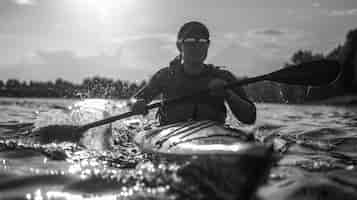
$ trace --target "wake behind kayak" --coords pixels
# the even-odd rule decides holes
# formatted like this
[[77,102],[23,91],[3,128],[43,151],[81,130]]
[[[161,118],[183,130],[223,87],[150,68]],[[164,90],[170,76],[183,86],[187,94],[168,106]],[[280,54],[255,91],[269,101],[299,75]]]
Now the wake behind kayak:
[[[76,132],[75,128],[87,123],[102,119],[110,116],[109,112],[113,110],[116,105],[114,101],[102,99],[86,99],[88,100],[79,101],[70,106],[67,111],[63,112],[59,116],[55,117],[57,113],[48,113],[43,115],[36,123],[39,127],[33,130],[31,136],[34,138],[35,142],[39,142],[42,144],[66,142],[70,142],[77,143],[89,149],[111,149],[112,132],[112,128],[111,124],[93,128],[84,132]],[[64,122],[57,122],[58,118],[65,119]],[[55,115],[54,120],[48,120],[53,117],[50,115]]]

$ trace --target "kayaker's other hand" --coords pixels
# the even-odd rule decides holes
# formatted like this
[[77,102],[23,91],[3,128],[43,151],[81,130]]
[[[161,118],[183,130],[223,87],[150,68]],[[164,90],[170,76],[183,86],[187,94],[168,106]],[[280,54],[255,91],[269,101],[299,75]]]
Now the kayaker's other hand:
[[220,97],[225,97],[227,94],[226,89],[225,91],[224,87],[227,83],[227,82],[221,79],[213,79],[213,80],[209,82],[208,87],[211,91],[210,90],[210,95]]
[[135,100],[131,100],[131,104],[129,105],[131,109],[131,112],[138,114],[147,115],[148,113],[147,105],[146,104],[145,100],[141,99],[133,99]]

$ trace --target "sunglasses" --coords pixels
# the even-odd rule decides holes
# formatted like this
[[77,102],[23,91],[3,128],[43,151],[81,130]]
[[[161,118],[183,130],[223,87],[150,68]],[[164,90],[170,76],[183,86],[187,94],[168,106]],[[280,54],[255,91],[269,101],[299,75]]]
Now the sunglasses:
[[211,41],[209,39],[197,38],[186,38],[184,39],[179,39],[178,42],[181,43],[192,44],[196,43],[195,44],[199,43],[202,44],[207,44]]

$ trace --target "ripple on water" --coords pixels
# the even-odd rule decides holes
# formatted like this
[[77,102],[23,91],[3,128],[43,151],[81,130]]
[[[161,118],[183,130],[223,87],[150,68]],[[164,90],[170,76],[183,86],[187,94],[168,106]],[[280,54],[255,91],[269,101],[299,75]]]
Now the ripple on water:
[[[40,145],[32,145],[22,144],[17,140],[12,140],[4,145],[0,143],[0,196],[6,195],[10,199],[99,199],[203,199],[209,195],[225,194],[211,187],[209,191],[202,190],[197,182],[185,182],[177,173],[185,164],[160,163],[150,156],[141,152],[131,141],[134,134],[152,122],[154,114],[150,112],[149,119],[133,118],[132,122],[143,122],[136,125],[132,123],[127,124],[120,122],[114,123],[114,148],[109,151],[101,151],[86,149],[71,143]],[[329,188],[326,199],[333,199],[330,193],[345,194],[349,197],[355,197],[349,188],[356,189],[357,182],[355,170],[356,150],[356,137],[357,131],[355,126],[357,115],[355,109],[339,107],[317,106],[302,106],[258,104],[258,122],[254,128],[257,138],[267,143],[272,142],[281,145],[276,149],[281,150],[281,159],[271,174],[268,184],[262,193],[263,199],[306,198],[313,198],[324,193],[323,187]],[[66,109],[62,109],[65,104],[47,103],[48,104],[23,102],[16,104],[5,104],[7,115],[0,113],[0,119],[5,123],[15,119],[15,123],[24,122],[34,116],[35,111],[40,111],[35,126],[45,126],[49,124],[73,124]],[[7,136],[18,135],[23,137],[15,127]],[[230,124],[234,126],[240,125],[230,116]],[[196,174],[197,181],[205,180]],[[213,183],[207,180],[206,186]],[[312,191],[317,188],[317,192]]]

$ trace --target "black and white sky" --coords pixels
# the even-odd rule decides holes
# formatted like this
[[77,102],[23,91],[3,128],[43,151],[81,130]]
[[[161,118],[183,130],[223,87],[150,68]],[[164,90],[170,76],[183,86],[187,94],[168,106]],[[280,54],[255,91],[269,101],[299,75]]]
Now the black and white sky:
[[181,25],[192,20],[197,20],[206,24],[210,31],[212,41],[207,62],[225,66],[238,76],[254,76],[281,68],[294,52],[300,49],[312,50],[316,53],[327,53],[339,44],[343,43],[347,31],[357,27],[357,0],[218,0],[28,0],[0,0],[0,79],[16,78],[22,80],[38,80],[45,81],[60,78],[79,83],[86,77],[98,75],[115,79],[138,81],[148,78],[159,68],[167,66],[169,61],[178,54],[175,44],[177,32]]

